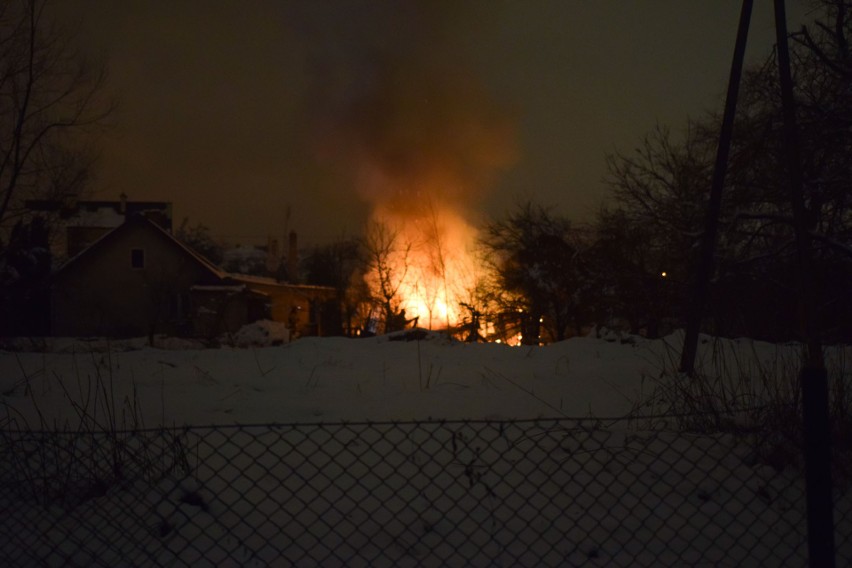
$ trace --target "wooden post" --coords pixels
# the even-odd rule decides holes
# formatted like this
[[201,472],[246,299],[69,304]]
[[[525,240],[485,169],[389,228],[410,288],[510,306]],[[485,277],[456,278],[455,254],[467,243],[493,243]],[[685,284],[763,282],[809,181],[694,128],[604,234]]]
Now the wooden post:
[[718,230],[718,221],[721,209],[722,193],[730,149],[739,88],[753,2],[752,0],[743,0],[729,80],[725,107],[713,175],[711,189],[700,248],[700,253],[694,276],[691,298],[687,310],[687,319],[684,342],[681,354],[680,372],[691,376],[694,372],[694,367],[697,351],[698,337],[714,266],[713,260]]
[[833,568],[835,564],[835,551],[831,468],[830,423],[828,409],[829,402],[827,373],[825,369],[806,365],[800,372],[800,380],[803,397],[803,438],[806,474],[806,487],[809,566],[816,568]]
[[812,277],[812,253],[811,240],[806,223],[803,189],[803,178],[801,169],[787,34],[785,6],[784,0],[774,0],[778,63],[784,124],[784,146],[790,190],[797,254],[798,300],[801,332],[805,343],[804,363],[799,376],[803,397],[803,419],[807,509],[809,565],[813,567],[833,568],[835,564],[831,469],[830,431],[828,382],[816,322],[815,301],[817,296]]

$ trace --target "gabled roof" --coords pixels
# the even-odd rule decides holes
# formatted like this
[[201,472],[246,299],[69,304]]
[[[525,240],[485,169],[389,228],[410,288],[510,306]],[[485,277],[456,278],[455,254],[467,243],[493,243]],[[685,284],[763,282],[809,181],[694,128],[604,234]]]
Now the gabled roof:
[[179,251],[218,279],[224,280],[229,274],[187,246],[158,224],[140,214],[136,214],[130,217],[121,225],[103,235],[88,247],[67,261],[53,273],[52,278],[59,277],[68,267],[79,263],[81,259],[87,258],[101,250],[106,244],[119,237],[133,227],[143,227],[159,234],[169,242]]
[[228,286],[236,285],[255,286],[271,286],[281,289],[285,289],[307,295],[320,295],[331,296],[335,291],[333,287],[293,284],[280,282],[272,278],[232,273],[225,271],[186,245],[159,225],[141,214],[137,214],[130,217],[121,225],[105,234],[85,249],[70,259],[52,274],[52,279],[59,277],[68,267],[77,264],[82,259],[97,253],[107,243],[117,238],[134,226],[141,226],[158,233],[169,242],[178,250],[203,268],[223,285]]

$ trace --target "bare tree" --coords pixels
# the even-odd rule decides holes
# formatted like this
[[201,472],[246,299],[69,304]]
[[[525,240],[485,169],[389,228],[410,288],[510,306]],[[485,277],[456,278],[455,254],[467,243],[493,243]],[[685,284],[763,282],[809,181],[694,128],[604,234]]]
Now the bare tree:
[[[429,214],[425,231],[425,243],[428,248],[429,265],[428,269],[435,275],[440,283],[441,290],[436,286],[434,290],[427,290],[429,317],[429,327],[432,328],[432,314],[436,306],[436,302],[441,292],[443,292],[444,303],[449,304],[450,300],[447,279],[447,255],[442,230],[439,224],[439,217],[431,198],[428,202],[428,210]],[[449,309],[447,309],[445,324],[450,329]]]
[[307,282],[313,284],[334,287],[336,294],[334,309],[325,310],[324,313],[328,319],[323,327],[326,333],[337,333],[352,334],[358,315],[360,305],[369,299],[363,276],[365,253],[362,241],[353,237],[341,237],[328,244],[315,247],[308,253],[303,263]]
[[222,244],[214,239],[211,234],[210,228],[200,222],[190,226],[188,217],[184,217],[179,227],[174,234],[175,237],[194,251],[213,263],[218,264],[222,263],[224,256],[224,248]]
[[[777,341],[800,338],[795,311],[778,308],[795,305],[796,243],[783,132],[784,124],[776,50],[760,65],[745,70],[737,107],[723,198],[704,330],[712,333],[745,335]],[[694,269],[695,246],[701,233],[722,115],[712,113],[688,123],[683,137],[674,137],[663,127],[649,134],[635,152],[608,156],[608,180],[615,203],[599,218],[598,231],[603,233],[611,268],[609,273],[621,280],[619,316],[640,317],[657,299],[662,304],[688,300],[682,292],[684,278]],[[849,47],[852,34],[851,0],[814,0],[812,15],[816,18],[791,35],[790,54],[804,196],[804,221],[815,252],[811,270],[823,299],[818,309],[820,324],[826,336],[841,342],[850,336],[852,265],[852,118],[852,51]],[[664,286],[664,294],[633,293],[640,281]],[[663,282],[657,276],[665,269],[667,276]]]
[[381,222],[372,222],[367,228],[365,239],[365,247],[368,265],[367,276],[371,291],[376,301],[380,307],[386,330],[392,328],[400,307],[399,293],[407,275],[410,264],[411,243],[403,242],[398,231]]
[[102,124],[112,109],[112,104],[104,98],[106,65],[92,65],[72,44],[73,36],[49,18],[50,0],[10,0],[0,3],[0,229],[22,213],[23,201],[27,198],[55,198],[78,194],[86,179],[90,163],[87,157],[85,137],[91,133],[94,126]]
[[[626,320],[632,333],[638,333],[641,328],[653,336],[659,331],[661,321],[682,312],[682,297],[694,264],[695,251],[700,239],[712,172],[715,138],[714,127],[691,120],[681,135],[673,135],[669,129],[659,125],[647,135],[633,152],[607,155],[607,180],[615,203],[602,209],[596,221],[597,243],[596,260],[603,270],[606,306],[599,307],[611,313],[605,319]],[[732,202],[729,198],[725,203],[729,208]],[[666,306],[672,302],[677,304],[673,307]]]
[[562,341],[591,323],[586,316],[586,306],[591,304],[586,253],[588,244],[581,232],[573,228],[569,220],[540,205],[528,202],[521,203],[503,219],[489,222],[481,239],[482,244],[489,253],[489,261],[495,274],[494,281],[498,291],[496,301],[502,306],[505,317],[515,319],[515,327],[521,331],[523,343],[533,345],[546,341]]

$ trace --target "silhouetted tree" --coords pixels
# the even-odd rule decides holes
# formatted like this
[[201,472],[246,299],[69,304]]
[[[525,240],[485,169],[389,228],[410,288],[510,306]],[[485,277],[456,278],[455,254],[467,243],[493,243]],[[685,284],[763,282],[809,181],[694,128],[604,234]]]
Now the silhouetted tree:
[[224,249],[222,245],[213,238],[208,227],[200,223],[190,226],[188,217],[184,217],[179,228],[175,233],[175,237],[193,250],[213,263],[218,265],[222,263],[224,254]]
[[375,303],[379,308],[385,330],[392,329],[399,316],[401,300],[399,295],[410,267],[410,256],[412,244],[404,241],[399,232],[383,222],[371,222],[367,228],[364,240],[364,247],[366,258],[366,278],[371,295]]
[[664,249],[652,246],[655,240],[646,224],[631,221],[622,209],[604,209],[598,215],[594,243],[591,253],[599,293],[595,320],[599,325],[616,328],[625,328],[635,335],[643,332],[653,337],[665,330],[662,325],[665,319],[670,321],[679,316],[677,297],[683,291],[684,281],[676,264],[668,259]]
[[591,297],[591,280],[588,274],[587,240],[573,228],[568,220],[539,205],[528,202],[520,205],[504,219],[492,221],[485,229],[481,244],[490,252],[489,261],[494,271],[497,300],[502,307],[504,318],[516,319],[524,344],[537,344],[542,340],[559,341],[568,337],[570,332],[578,333],[583,326],[591,323],[590,307],[594,302]]
[[610,317],[628,320],[631,332],[636,333],[643,329],[651,336],[657,335],[662,320],[676,315],[682,308],[681,303],[696,254],[710,185],[715,141],[713,130],[696,122],[690,122],[682,137],[676,139],[669,129],[659,126],[642,140],[642,144],[630,154],[618,153],[607,156],[608,175],[606,179],[612,191],[613,203],[601,209],[596,222],[597,261],[605,264],[604,288],[607,292],[608,309]]
[[314,247],[307,255],[303,262],[307,283],[332,287],[337,291],[334,306],[327,306],[322,313],[330,319],[324,322],[323,329],[330,334],[352,334],[354,329],[361,326],[358,321],[359,307],[370,298],[363,276],[366,253],[360,240],[355,238],[340,238],[327,245]]
[[0,3],[0,230],[23,213],[23,201],[28,198],[63,198],[78,195],[87,181],[91,162],[87,139],[94,125],[101,124],[113,107],[102,96],[106,78],[105,66],[91,64],[73,47],[71,35],[49,18],[49,0],[9,0]]
[[[783,144],[783,121],[777,65],[774,52],[764,64],[748,69],[742,82],[727,176],[711,293],[709,331],[779,340],[797,338],[795,263],[795,242]],[[820,0],[814,3],[814,20],[791,35],[791,55],[808,228],[814,243],[814,277],[820,297],[819,324],[835,339],[852,337],[852,299],[846,290],[852,288],[852,200],[852,55],[849,48],[852,3],[847,0]],[[700,234],[720,116],[710,115],[690,122],[684,139],[676,141],[659,130],[645,139],[643,147],[629,155],[619,154],[609,157],[610,182],[615,200],[607,212],[619,214],[649,251],[659,251],[653,270],[663,268],[678,279],[682,270],[689,272],[696,240]],[[633,269],[625,262],[621,267],[626,273]]]
[[51,269],[51,255],[49,245],[49,231],[42,217],[36,216],[26,223],[18,221],[11,232],[9,243],[4,247],[0,245],[0,308],[0,334],[9,335],[41,335],[49,332],[47,289],[47,282]]
[[[752,69],[746,77],[734,137],[734,154],[737,158],[729,170],[731,188],[725,195],[735,203],[720,254],[720,267],[715,288],[715,304],[722,312],[720,320],[742,319],[747,330],[758,329],[758,335],[772,339],[798,338],[799,331],[796,314],[795,239],[783,133],[783,119],[777,63],[773,52],[764,65]],[[849,1],[821,0],[814,3],[814,20],[790,35],[790,47],[797,125],[807,223],[814,250],[813,269],[819,325],[836,339],[852,337],[852,301],[845,291],[852,287],[849,267],[852,262],[852,210],[849,197],[852,192],[852,70],[848,42],[852,27]],[[781,311],[777,306],[790,306]]]

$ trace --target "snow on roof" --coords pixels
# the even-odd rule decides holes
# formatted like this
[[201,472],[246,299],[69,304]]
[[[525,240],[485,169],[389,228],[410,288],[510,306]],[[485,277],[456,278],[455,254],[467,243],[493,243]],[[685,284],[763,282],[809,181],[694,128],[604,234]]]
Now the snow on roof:
[[283,284],[275,278],[236,273],[227,273],[227,276],[232,279],[247,283],[270,285],[274,285],[277,286]]
[[270,277],[265,277],[235,273],[228,273],[227,278],[248,284],[272,286],[294,290],[294,291],[331,292],[336,290],[332,287],[315,285],[295,284],[280,281]]
[[190,287],[190,291],[213,292],[238,292],[242,291],[246,289],[246,285],[194,285]]
[[93,210],[82,209],[74,217],[65,222],[66,225],[74,227],[97,227],[112,228],[117,227],[124,223],[126,218],[124,214],[120,213],[110,206]]

